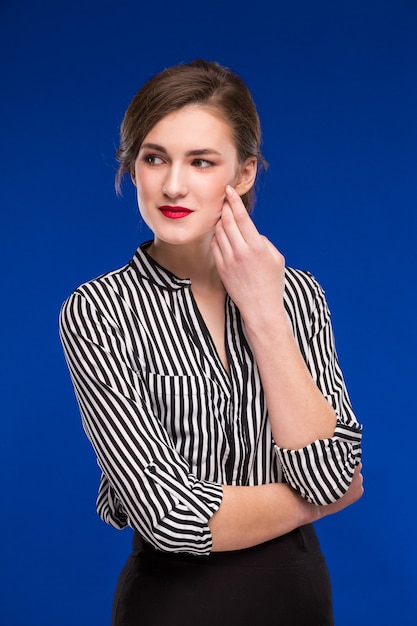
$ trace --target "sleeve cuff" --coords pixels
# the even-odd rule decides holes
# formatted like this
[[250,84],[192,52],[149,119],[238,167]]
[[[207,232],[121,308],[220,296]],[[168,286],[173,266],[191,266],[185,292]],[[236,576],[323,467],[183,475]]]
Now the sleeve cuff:
[[351,482],[356,467],[360,461],[361,455],[361,447],[362,427],[358,425],[349,426],[338,421],[333,437],[328,439],[318,440],[299,450],[290,450],[275,446],[276,453],[282,466],[286,482],[302,496],[310,502],[319,505],[327,505],[341,498],[346,492]]
[[176,476],[172,475],[168,468],[159,463],[150,463],[144,471],[163,491],[171,496],[174,506],[168,511],[164,511],[158,519],[154,521],[152,532],[149,536],[145,537],[155,548],[170,552],[185,552],[197,555],[208,555],[212,547],[212,537],[207,523],[220,506],[223,495],[223,490],[221,484],[199,481],[193,474],[188,474],[187,481],[179,482]]

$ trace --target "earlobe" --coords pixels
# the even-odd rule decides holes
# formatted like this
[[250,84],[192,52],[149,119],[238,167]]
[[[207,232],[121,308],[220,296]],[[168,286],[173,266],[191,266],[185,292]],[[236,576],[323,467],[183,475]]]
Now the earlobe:
[[255,157],[249,157],[246,161],[241,167],[239,173],[235,189],[241,196],[249,191],[253,186],[256,178],[257,168],[257,161]]
[[130,174],[132,182],[133,183],[135,187],[136,185],[135,172],[133,171],[132,170]]

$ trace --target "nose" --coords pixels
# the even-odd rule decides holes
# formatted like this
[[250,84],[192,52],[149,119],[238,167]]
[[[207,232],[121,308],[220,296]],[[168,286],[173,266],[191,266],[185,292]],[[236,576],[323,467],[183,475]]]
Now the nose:
[[184,172],[180,166],[172,165],[167,173],[167,174],[163,183],[162,192],[163,190],[164,195],[172,199],[185,196],[188,192],[188,188]]

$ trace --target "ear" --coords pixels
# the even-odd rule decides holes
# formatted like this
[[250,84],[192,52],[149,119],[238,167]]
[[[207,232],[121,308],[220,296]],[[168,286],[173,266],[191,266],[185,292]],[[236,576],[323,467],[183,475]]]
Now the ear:
[[248,192],[253,186],[255,181],[257,170],[257,159],[254,157],[249,157],[239,168],[238,176],[237,181],[234,187],[238,194],[241,196]]
[[136,183],[135,172],[133,168],[130,173],[131,179],[134,186],[136,187]]

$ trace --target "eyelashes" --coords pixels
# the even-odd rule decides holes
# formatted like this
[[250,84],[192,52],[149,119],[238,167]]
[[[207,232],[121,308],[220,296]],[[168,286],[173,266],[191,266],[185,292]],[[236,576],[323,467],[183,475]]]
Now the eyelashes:
[[160,157],[156,155],[149,154],[145,154],[144,156],[143,154],[142,160],[143,162],[149,165],[158,165],[164,163],[164,160]]
[[[141,159],[144,163],[150,166],[157,166],[162,165],[167,162],[164,158],[158,155],[152,154],[144,154]],[[214,166],[217,164],[212,161],[206,159],[198,158],[194,158],[189,164],[197,169],[204,170]]]

